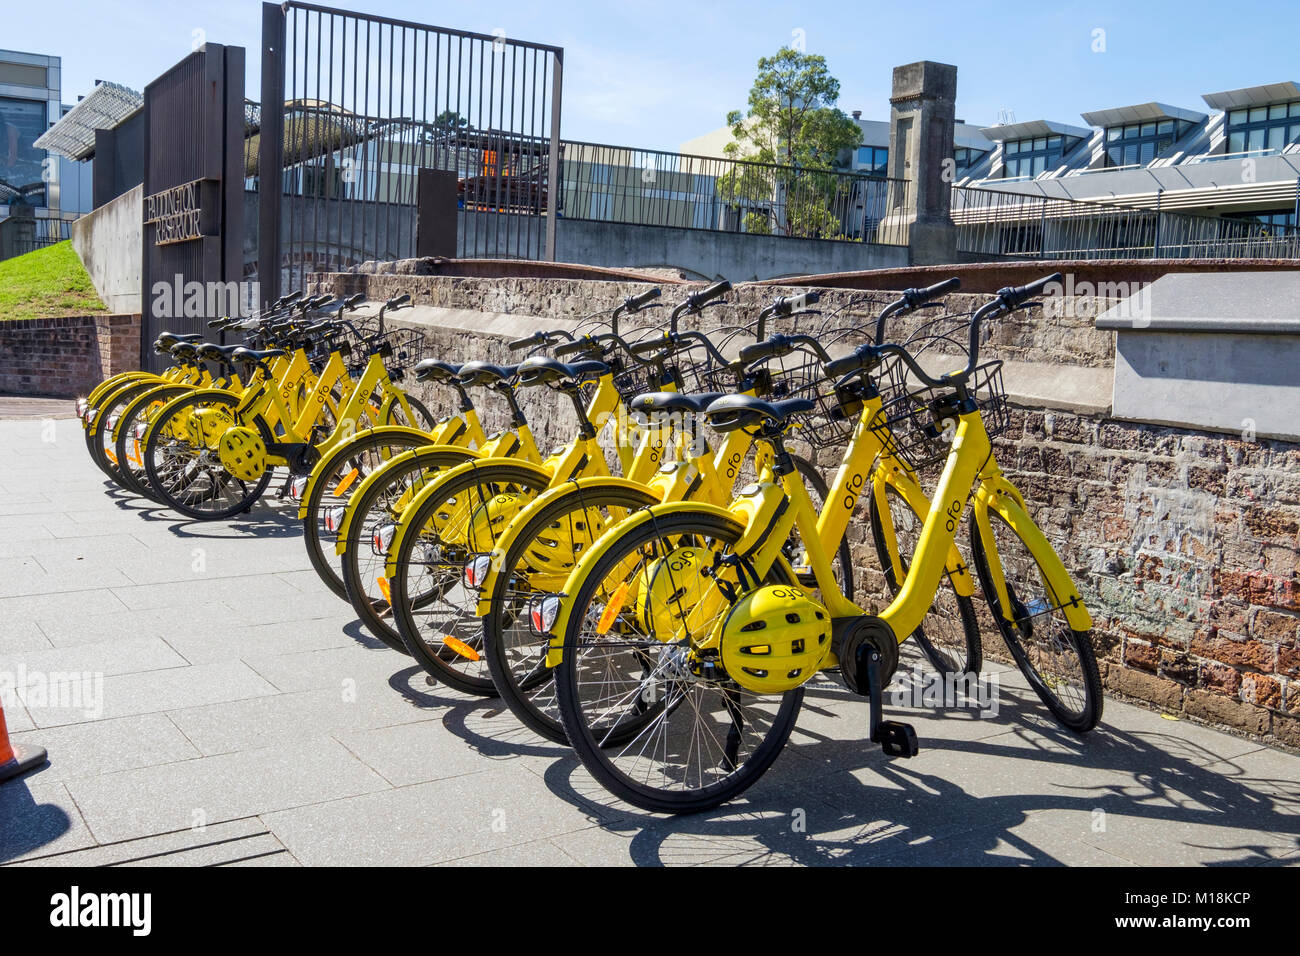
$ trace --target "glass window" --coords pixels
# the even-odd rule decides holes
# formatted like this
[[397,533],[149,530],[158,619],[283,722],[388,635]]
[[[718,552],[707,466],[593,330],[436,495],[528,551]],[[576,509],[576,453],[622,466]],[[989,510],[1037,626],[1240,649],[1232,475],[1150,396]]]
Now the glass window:
[[1155,157],[1156,151],[1155,147],[1156,145],[1154,141],[1148,140],[1140,144],[1140,153],[1139,162],[1146,164],[1151,162]]
[[1040,137],[1033,140],[1033,144],[1032,148],[1036,151],[1046,149],[1047,147],[1047,139]]
[[1156,123],[1146,123],[1140,125],[1140,137],[1146,137],[1155,135],[1156,131]]
[[1047,138],[1046,147],[1049,149],[1056,149],[1060,148],[1063,139],[1059,136],[1055,136]]
[[46,104],[40,101],[11,98],[0,98],[0,183],[6,184],[21,195],[21,199],[5,200],[11,205],[23,204],[42,207],[46,205],[43,166],[47,152],[34,148],[34,141],[47,129]]
[[1123,133],[1123,127],[1111,127],[1106,130],[1106,138],[1108,142],[1119,139]]
[[1174,124],[1172,120],[1165,120],[1158,124],[1157,133],[1164,134],[1172,133],[1173,131]]
[[1289,141],[1296,141],[1296,124],[1287,122],[1293,117],[1300,117],[1300,101],[1232,111],[1228,115],[1228,152],[1262,149],[1283,149]]

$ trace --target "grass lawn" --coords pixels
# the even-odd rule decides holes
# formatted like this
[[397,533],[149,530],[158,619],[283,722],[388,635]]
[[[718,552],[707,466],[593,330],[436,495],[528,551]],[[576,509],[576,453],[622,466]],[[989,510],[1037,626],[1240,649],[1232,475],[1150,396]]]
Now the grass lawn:
[[106,310],[69,240],[42,249],[0,262],[0,321],[9,320],[83,315]]

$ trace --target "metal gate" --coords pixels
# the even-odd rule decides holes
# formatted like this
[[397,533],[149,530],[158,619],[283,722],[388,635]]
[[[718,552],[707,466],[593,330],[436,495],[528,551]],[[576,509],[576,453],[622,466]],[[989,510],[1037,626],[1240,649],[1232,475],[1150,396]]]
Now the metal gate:
[[263,302],[301,287],[308,272],[342,270],[367,260],[390,260],[415,256],[420,170],[440,170],[453,175],[423,177],[425,182],[456,185],[457,256],[554,259],[558,171],[562,49],[499,35],[477,34],[299,3],[263,5],[262,94],[258,138],[259,272]]
[[242,143],[245,57],[243,48],[206,44],[145,87],[143,113],[143,213],[141,275],[142,307],[141,368],[157,370],[167,363],[150,346],[160,331],[213,334],[206,328],[208,318],[236,314],[249,306],[241,280],[244,237]]

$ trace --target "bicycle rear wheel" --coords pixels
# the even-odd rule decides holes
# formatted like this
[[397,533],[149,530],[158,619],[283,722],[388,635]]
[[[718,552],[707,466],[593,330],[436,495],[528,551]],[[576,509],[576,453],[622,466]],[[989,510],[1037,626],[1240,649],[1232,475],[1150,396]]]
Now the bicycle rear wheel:
[[431,496],[402,519],[409,524],[396,557],[396,573],[389,583],[393,620],[411,655],[435,678],[463,692],[484,696],[496,696],[496,689],[482,654],[483,629],[475,611],[479,595],[464,583],[465,566],[472,557],[492,554],[500,533],[514,515],[549,485],[549,479],[534,469],[503,463],[483,466],[440,480]]
[[[776,759],[792,731],[804,694],[802,686],[779,695],[759,695],[743,689],[726,675],[719,660],[708,672],[697,666],[690,642],[713,627],[717,614],[679,642],[663,643],[642,623],[631,593],[653,576],[655,563],[685,546],[725,552],[740,539],[741,527],[712,513],[682,511],[636,526],[596,562],[577,590],[563,637],[562,662],[555,668],[556,694],[567,737],[588,771],[616,797],[654,812],[689,813],[709,809],[735,797],[754,784]],[[766,582],[794,584],[781,572],[779,563]],[[675,596],[691,584],[672,581]]]
[[1079,734],[1092,730],[1102,717],[1103,701],[1099,671],[1089,632],[1073,630],[1062,610],[1065,596],[1055,594],[1037,559],[1016,531],[996,511],[989,511],[994,546],[1002,568],[1011,607],[1011,621],[1004,618],[994,583],[985,543],[972,514],[970,525],[973,561],[991,613],[1016,663],[1035,692],[1062,725]]

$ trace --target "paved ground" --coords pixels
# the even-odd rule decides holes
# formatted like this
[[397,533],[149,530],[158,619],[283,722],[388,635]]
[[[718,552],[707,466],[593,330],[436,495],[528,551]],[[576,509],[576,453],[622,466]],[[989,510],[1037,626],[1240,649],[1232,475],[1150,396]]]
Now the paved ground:
[[47,747],[51,761],[45,769],[0,787],[0,861],[32,863],[334,864],[815,863],[980,864],[1300,864],[1300,758],[1110,700],[1104,726],[1084,743],[1056,730],[1016,675],[1000,670],[1001,710],[995,718],[912,712],[924,749],[917,759],[890,763],[864,743],[865,705],[827,690],[811,694],[791,746],[745,801],[700,817],[665,820],[612,802],[565,751],[531,736],[492,704],[429,686],[410,662],[365,637],[311,571],[292,520],[269,506],[231,524],[191,523],[117,492],[90,463],[76,421],[0,421],[0,673],[34,686],[58,672],[90,674],[85,697],[12,708],[6,715],[15,739]]

